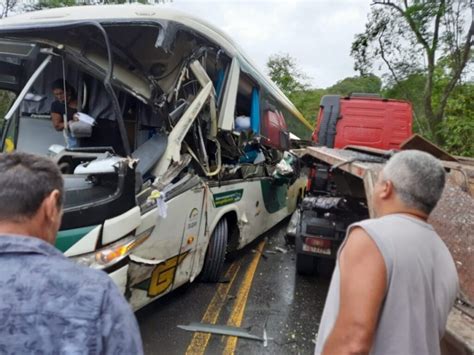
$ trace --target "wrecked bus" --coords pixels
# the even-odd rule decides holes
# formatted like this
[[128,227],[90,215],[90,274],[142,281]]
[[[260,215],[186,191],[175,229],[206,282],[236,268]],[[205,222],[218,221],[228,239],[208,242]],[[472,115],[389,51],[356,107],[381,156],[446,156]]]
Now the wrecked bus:
[[[0,89],[15,97],[2,122],[1,150],[6,152],[16,150],[51,156],[60,168],[65,182],[64,214],[56,246],[75,262],[107,271],[136,310],[200,275],[203,280],[216,281],[220,277],[226,253],[243,247],[291,213],[303,191],[306,180],[298,177],[297,161],[289,152],[289,126],[299,124],[310,134],[311,127],[278,88],[258,71],[252,63],[228,37],[217,29],[197,19],[181,13],[152,6],[136,5],[70,7],[23,14],[0,21]],[[52,102],[62,110],[58,121],[52,123]]]

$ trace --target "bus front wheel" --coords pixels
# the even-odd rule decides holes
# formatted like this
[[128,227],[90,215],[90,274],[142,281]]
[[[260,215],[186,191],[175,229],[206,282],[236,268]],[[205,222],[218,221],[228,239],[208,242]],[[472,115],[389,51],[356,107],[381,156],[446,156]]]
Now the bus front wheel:
[[226,253],[228,237],[228,226],[226,218],[222,218],[218,223],[213,232],[208,246],[206,256],[202,270],[201,279],[204,282],[218,282],[220,279],[224,265]]

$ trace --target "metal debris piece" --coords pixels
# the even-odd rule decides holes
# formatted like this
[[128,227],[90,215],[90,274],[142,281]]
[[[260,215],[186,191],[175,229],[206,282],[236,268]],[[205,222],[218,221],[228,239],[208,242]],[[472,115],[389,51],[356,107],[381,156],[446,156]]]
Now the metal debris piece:
[[413,149],[420,150],[429,153],[434,156],[441,160],[459,162],[457,159],[439,147],[418,134],[414,134],[400,145],[401,150]]
[[206,324],[193,322],[188,325],[178,325],[177,327],[184,330],[189,331],[196,332],[209,333],[221,335],[234,336],[242,338],[264,342],[265,339],[249,333],[242,328],[222,325]]
[[161,176],[155,179],[153,184],[157,189],[161,191],[175,179],[182,171],[186,167],[191,163],[192,157],[188,154],[181,154],[181,162],[173,162],[169,167],[167,171]]
[[281,247],[275,247],[274,249],[277,251],[282,253],[285,254],[289,251],[288,250]]

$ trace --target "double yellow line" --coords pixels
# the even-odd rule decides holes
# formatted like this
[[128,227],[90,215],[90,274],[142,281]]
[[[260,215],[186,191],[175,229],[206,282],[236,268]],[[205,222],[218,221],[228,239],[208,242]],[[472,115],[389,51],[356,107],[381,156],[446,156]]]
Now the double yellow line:
[[[265,243],[263,239],[259,244],[256,252],[246,272],[237,294],[227,325],[239,327],[242,322],[246,305],[253,280]],[[225,284],[220,284],[214,296],[208,306],[201,320],[202,323],[215,324],[219,317],[222,308],[225,304],[230,290],[237,274],[240,268],[240,262],[233,262],[225,276],[231,280]],[[204,354],[211,336],[209,333],[195,333],[186,351],[186,355],[197,355]],[[224,349],[223,354],[227,355],[234,354],[238,338],[232,336],[227,338],[226,345]]]

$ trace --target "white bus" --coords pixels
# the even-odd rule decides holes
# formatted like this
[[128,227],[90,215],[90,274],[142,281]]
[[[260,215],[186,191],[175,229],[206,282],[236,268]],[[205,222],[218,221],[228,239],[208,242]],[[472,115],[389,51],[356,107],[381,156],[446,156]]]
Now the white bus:
[[298,178],[298,165],[289,152],[289,130],[298,135],[311,134],[311,126],[275,85],[262,75],[229,37],[207,23],[188,15],[154,6],[134,5],[68,7],[28,13],[0,20],[0,88],[17,96],[2,121],[1,151],[16,150],[48,155],[60,166],[65,182],[64,215],[56,246],[76,262],[107,271],[136,310],[176,288],[199,277],[203,280],[214,281],[219,280],[227,252],[240,249],[292,213],[305,185],[305,178]]

